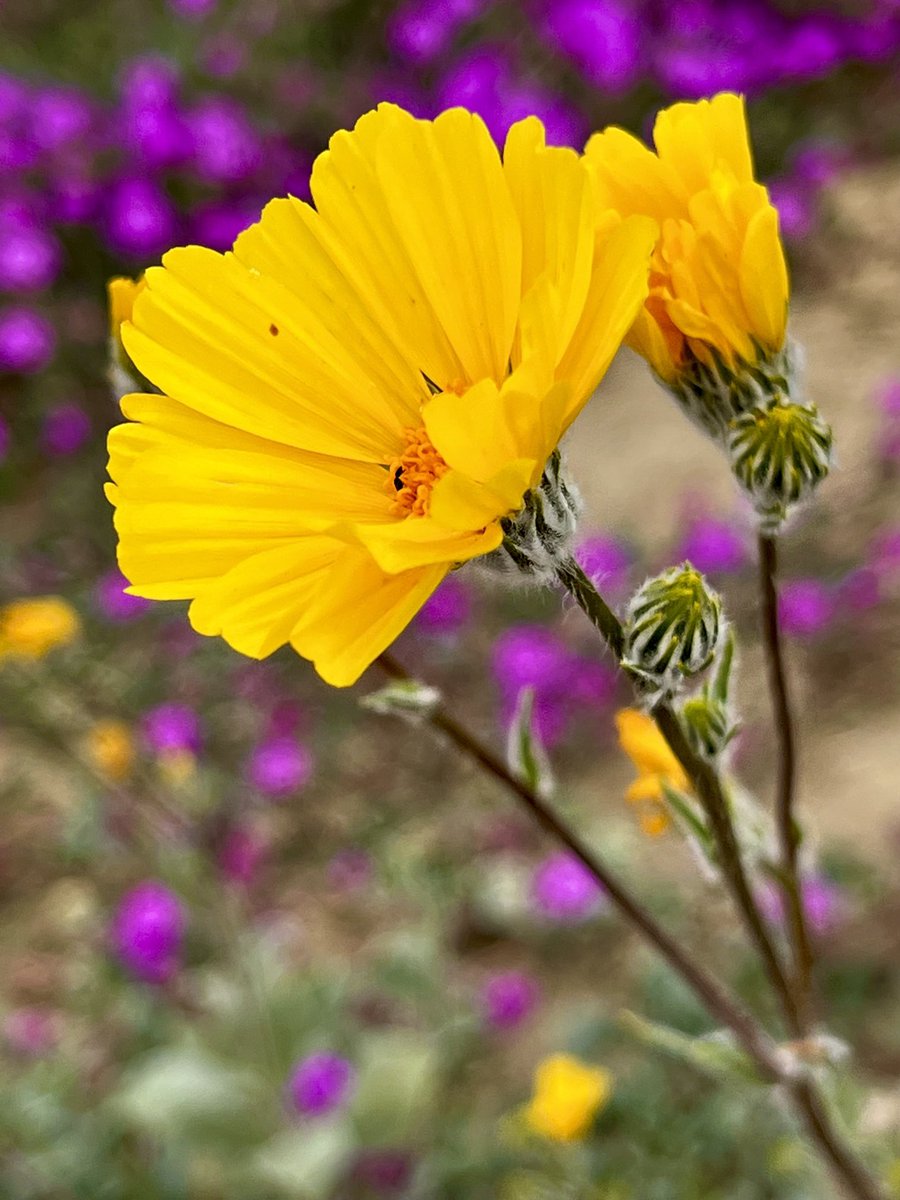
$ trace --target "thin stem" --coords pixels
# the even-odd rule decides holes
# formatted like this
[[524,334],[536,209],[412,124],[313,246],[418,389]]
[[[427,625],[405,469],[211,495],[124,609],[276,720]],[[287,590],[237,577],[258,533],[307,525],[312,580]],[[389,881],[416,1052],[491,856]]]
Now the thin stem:
[[795,723],[793,719],[784,660],[784,652],[778,617],[777,572],[778,568],[777,543],[774,537],[761,533],[758,540],[759,558],[759,582],[762,607],[762,625],[770,692],[773,706],[778,747],[778,770],[775,808],[780,854],[779,881],[784,895],[794,962],[794,988],[804,1028],[808,1029],[813,1015],[813,952],[803,901],[798,866],[800,831],[793,813],[796,771]]
[[[512,792],[543,828],[571,851],[604,889],[609,898],[627,920],[631,922],[695,992],[713,1017],[732,1030],[764,1076],[773,1081],[783,1077],[771,1041],[750,1016],[655,920],[652,916],[615,876],[594,851],[522,780],[512,773],[504,761],[454,718],[439,704],[428,716],[430,724],[449,738],[454,745]],[[382,653],[377,662],[391,678],[409,681],[412,677],[390,653]]]
[[[788,1027],[793,1034],[800,1035],[803,1029],[796,1003],[783,966],[759,910],[747,877],[740,848],[731,817],[729,804],[722,784],[714,768],[694,751],[685,734],[678,716],[667,702],[659,702],[652,710],[652,715],[673,753],[684,769],[704,810],[718,852],[721,869],[731,885],[732,893],[748,933],[759,954],[771,984],[780,1002]],[[576,561],[572,557],[560,565],[557,572],[560,582],[573,597],[600,633],[619,662],[623,653],[624,635],[621,624]]]
[[[467,756],[506,787],[521,802],[541,827],[574,854],[605,890],[611,902],[691,988],[713,1018],[728,1027],[764,1077],[772,1083],[781,1082],[812,1143],[854,1200],[889,1200],[830,1123],[830,1119],[813,1084],[805,1080],[785,1081],[784,1068],[769,1037],[748,1012],[664,929],[569,826],[527,784],[512,773],[504,761],[438,704],[428,715],[429,723]],[[392,655],[383,652],[377,662],[390,677],[410,682],[412,677]]]

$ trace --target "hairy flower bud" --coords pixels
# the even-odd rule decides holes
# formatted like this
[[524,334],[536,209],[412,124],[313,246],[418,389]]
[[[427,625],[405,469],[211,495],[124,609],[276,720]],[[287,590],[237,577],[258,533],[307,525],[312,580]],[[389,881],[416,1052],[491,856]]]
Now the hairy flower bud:
[[775,399],[735,418],[731,423],[728,439],[728,449],[734,474],[753,502],[764,532],[775,534],[784,522],[791,509],[809,497],[827,475],[831,466],[832,432],[830,426],[819,418],[816,407],[783,402]]
[[709,588],[701,574],[687,562],[645,582],[630,601],[624,632],[625,650],[622,663],[650,693],[672,695],[677,691],[683,678],[695,675],[710,665],[721,643],[725,625],[719,596]]
[[736,732],[726,705],[713,697],[705,695],[691,697],[685,701],[681,709],[681,714],[686,732],[694,750],[704,758],[712,760],[719,756]]
[[525,494],[523,506],[518,513],[501,521],[504,537],[501,549],[485,559],[486,565],[506,569],[511,561],[520,572],[541,579],[552,579],[559,564],[570,555],[581,506],[580,494],[566,474],[560,452],[557,448],[549,458],[538,487]]

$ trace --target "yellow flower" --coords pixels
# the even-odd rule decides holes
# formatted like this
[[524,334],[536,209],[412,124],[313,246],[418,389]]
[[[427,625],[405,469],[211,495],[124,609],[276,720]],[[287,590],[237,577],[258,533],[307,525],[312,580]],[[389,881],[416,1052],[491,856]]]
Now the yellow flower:
[[62,597],[49,596],[17,600],[0,609],[0,658],[11,657],[36,660],[41,658],[54,648],[72,642],[80,632],[80,621],[74,609]]
[[110,335],[114,341],[118,340],[122,324],[131,320],[135,301],[146,285],[145,277],[143,275],[136,279],[128,277],[116,277],[108,280],[107,289],[110,328]]
[[665,805],[664,783],[679,791],[689,791],[690,783],[681,765],[671,750],[652,718],[634,709],[623,709],[616,714],[616,723],[620,744],[637,769],[638,776],[626,791],[626,800],[644,807],[640,819],[641,828],[647,836],[657,837],[666,832],[671,821]]
[[315,208],[291,198],[273,201],[227,255],[193,246],[172,251],[151,270],[121,336],[136,367],[166,394],[126,396],[122,411],[133,421],[112,431],[109,496],[116,509],[120,565],[136,594],[155,599],[191,599],[190,619],[197,632],[220,636],[249,657],[263,657],[288,642],[332,684],[349,685],[400,632],[453,566],[500,546],[502,518],[519,511],[558,442],[599,381],[646,296],[648,265],[656,230],[652,220],[612,216],[597,235],[587,167],[575,153],[545,146],[541,123],[531,117],[511,129],[502,160],[481,120],[459,108],[425,122],[385,104],[333,139],[311,175]]
[[134,746],[132,736],[128,726],[123,722],[111,719],[97,722],[89,732],[86,741],[86,748],[89,760],[103,776],[115,781],[121,780],[129,776],[134,760]]
[[717,354],[729,369],[753,363],[761,357],[776,358],[784,348],[789,294],[788,275],[779,233],[778,215],[764,187],[754,180],[743,98],[726,92],[708,100],[676,104],[658,114],[654,130],[655,153],[625,131],[613,127],[591,137],[585,154],[593,175],[601,221],[610,207],[625,216],[637,213],[653,216],[662,232],[653,257],[650,294],[628,340],[665,382],[674,382],[693,359],[710,366]]
[[587,1132],[598,1111],[607,1104],[612,1092],[612,1075],[602,1068],[588,1066],[572,1056],[558,1054],[546,1058],[538,1067],[535,1073],[533,1094],[524,1112],[526,1124],[534,1132],[553,1141],[570,1142],[582,1138]]

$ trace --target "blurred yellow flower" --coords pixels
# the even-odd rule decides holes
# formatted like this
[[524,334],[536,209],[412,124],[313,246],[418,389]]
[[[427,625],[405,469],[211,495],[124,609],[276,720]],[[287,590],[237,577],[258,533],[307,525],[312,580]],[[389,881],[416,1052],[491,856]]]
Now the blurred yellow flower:
[[779,232],[778,214],[763,186],[755,182],[743,98],[723,92],[709,100],[676,104],[658,114],[654,129],[655,153],[622,129],[610,128],[590,138],[585,156],[593,175],[601,222],[611,207],[622,215],[645,214],[656,219],[662,232],[653,257],[650,294],[628,340],[665,382],[674,382],[692,359],[710,365],[718,355],[728,369],[778,356],[784,347],[789,297],[788,275]]
[[665,805],[664,783],[679,791],[689,791],[690,784],[684,770],[651,717],[634,709],[625,709],[618,712],[615,719],[621,747],[632,761],[639,775],[627,789],[626,800],[644,807],[639,821],[643,832],[651,837],[657,837],[666,832],[670,824],[670,818]]
[[114,781],[120,781],[128,776],[132,768],[135,755],[134,744],[130,729],[124,722],[111,719],[97,722],[88,733],[86,741],[87,754],[92,764],[103,776]]
[[458,108],[426,122],[386,103],[334,138],[312,172],[314,207],[292,198],[275,200],[225,255],[195,246],[172,251],[150,271],[121,337],[135,366],[166,394],[126,396],[122,411],[132,420],[111,433],[109,497],[116,510],[120,565],[136,594],[153,599],[189,599],[193,627],[259,659],[288,642],[333,685],[349,685],[394,640],[453,566],[496,549],[503,539],[502,519],[519,511],[561,437],[594,389],[645,299],[655,222],[612,215],[597,235],[587,166],[574,152],[545,146],[542,124],[532,117],[511,127],[502,159],[480,118]]
[[72,642],[80,631],[80,620],[72,606],[58,595],[14,600],[0,609],[0,658],[40,659],[54,648]]
[[533,1095],[524,1112],[526,1124],[534,1132],[548,1139],[561,1142],[570,1142],[584,1137],[596,1115],[607,1103],[612,1093],[613,1078],[604,1068],[588,1066],[573,1056],[558,1054],[547,1058],[540,1063],[535,1073]]
[[121,326],[126,321],[130,321],[132,317],[134,302],[146,285],[145,276],[142,275],[136,279],[128,277],[114,277],[107,282],[107,289],[110,329],[110,336],[115,340],[119,338]]

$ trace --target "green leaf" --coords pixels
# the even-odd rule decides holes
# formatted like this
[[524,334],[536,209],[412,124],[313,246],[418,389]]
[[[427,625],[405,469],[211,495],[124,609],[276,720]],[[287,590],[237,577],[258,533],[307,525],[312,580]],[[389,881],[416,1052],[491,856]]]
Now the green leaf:
[[414,680],[399,680],[390,683],[384,687],[360,699],[361,706],[380,715],[394,715],[416,722],[426,719],[435,711],[441,700],[441,694],[437,689]]
[[736,1045],[730,1032],[723,1030],[697,1036],[688,1035],[678,1030],[648,1020],[626,1010],[619,1016],[622,1027],[644,1044],[669,1054],[709,1074],[744,1082],[764,1083],[751,1059]]
[[520,690],[510,725],[507,744],[507,761],[512,772],[531,787],[541,799],[548,799],[553,795],[555,784],[549,759],[533,725],[534,703],[535,694],[533,688],[527,687]]
[[124,1086],[114,1098],[113,1105],[130,1122],[155,1135],[235,1147],[234,1142],[243,1145],[265,1136],[273,1111],[267,1089],[256,1073],[228,1067],[198,1049],[183,1047],[161,1050],[147,1056],[127,1078]]
[[392,1031],[371,1036],[367,1041],[359,1063],[359,1081],[352,1109],[361,1139],[368,1145],[397,1145],[412,1140],[422,1124],[432,1115],[436,1100],[440,1071],[440,1060],[434,1041],[411,1032]]
[[342,1175],[346,1172],[355,1151],[353,1135],[345,1118],[329,1121],[319,1119],[298,1128],[282,1131],[264,1145],[255,1156],[252,1169],[264,1182],[287,1196],[313,1200],[331,1196]]

